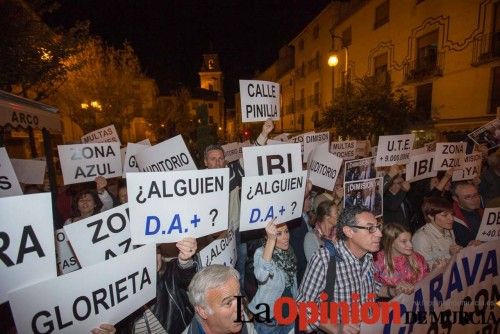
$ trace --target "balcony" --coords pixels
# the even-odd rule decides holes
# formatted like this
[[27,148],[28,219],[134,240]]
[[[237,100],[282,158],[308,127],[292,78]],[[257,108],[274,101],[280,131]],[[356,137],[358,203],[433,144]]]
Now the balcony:
[[403,71],[405,83],[420,82],[434,77],[441,76],[443,72],[444,58],[444,52],[438,52],[440,53],[431,54],[427,56],[411,61],[405,65]]
[[494,61],[500,58],[500,31],[482,35],[474,39],[473,44],[472,66],[478,66],[489,62]]

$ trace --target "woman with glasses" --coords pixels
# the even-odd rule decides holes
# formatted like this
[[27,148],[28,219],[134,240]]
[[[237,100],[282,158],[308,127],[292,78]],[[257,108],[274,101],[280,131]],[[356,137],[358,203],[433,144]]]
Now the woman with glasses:
[[412,291],[414,285],[424,277],[429,271],[427,264],[424,257],[413,249],[412,241],[412,236],[409,230],[402,225],[395,223],[389,223],[384,225],[383,234],[381,241],[381,250],[375,254],[374,264],[375,268],[375,280],[386,286],[391,287],[396,290],[404,289]]
[[413,248],[418,252],[423,255],[429,266],[433,270],[435,266],[445,264],[453,255],[459,252],[462,247],[458,246],[455,241],[455,236],[453,232],[453,207],[451,203],[445,199],[440,197],[431,197],[424,200],[422,207],[424,217],[426,224],[414,233],[412,240]]

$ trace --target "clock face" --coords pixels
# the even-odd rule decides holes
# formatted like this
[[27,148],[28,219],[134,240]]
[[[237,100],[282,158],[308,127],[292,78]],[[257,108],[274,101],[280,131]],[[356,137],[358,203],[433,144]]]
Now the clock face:
[[215,67],[215,60],[212,58],[208,60],[208,68],[210,69],[214,69]]

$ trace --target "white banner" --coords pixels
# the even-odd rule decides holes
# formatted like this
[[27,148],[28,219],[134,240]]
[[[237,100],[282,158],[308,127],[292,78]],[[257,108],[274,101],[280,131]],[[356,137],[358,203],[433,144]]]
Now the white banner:
[[55,230],[56,246],[56,255],[58,272],[62,274],[66,274],[77,270],[81,268],[81,267],[75,254],[63,229]]
[[267,81],[251,80],[239,80],[240,96],[241,101],[242,123],[251,122],[266,121],[267,119],[278,120],[280,119],[280,85],[277,83]]
[[135,157],[136,154],[150,147],[149,140],[147,144],[129,143],[127,145],[125,156],[123,163],[123,177],[126,177],[126,173],[129,172],[138,172],[140,171]]
[[243,147],[243,156],[245,176],[251,176],[289,173],[302,171],[302,159],[299,144],[284,144],[280,145]]
[[410,159],[410,154],[413,147],[414,140],[415,134],[405,134],[403,135],[383,136],[379,136],[375,166],[376,167],[390,166],[396,164],[400,165],[408,163]]
[[238,160],[242,157],[242,155],[239,148],[240,148],[240,143],[238,142],[232,142],[234,143],[229,143],[221,146],[223,149],[226,162],[232,162]]
[[356,205],[362,205],[370,209],[370,210],[377,218],[383,215],[383,177],[372,179],[348,182],[345,182],[344,187],[344,207],[347,208]]
[[130,228],[128,210],[128,204],[124,204],[76,222],[65,226],[64,229],[81,266],[85,267],[107,260],[112,257],[128,252],[131,248]]
[[312,184],[320,187],[329,191],[334,190],[335,183],[341,168],[343,160],[337,156],[330,153],[329,150],[329,143],[325,141],[325,143],[318,145],[311,155],[311,158],[308,165],[308,172],[309,170],[308,178],[311,180]]
[[22,190],[11,162],[6,151],[5,147],[0,147],[0,197],[14,196],[23,195]]
[[165,173],[130,173],[127,179],[127,187],[129,202],[132,244],[176,242],[187,236],[197,238],[224,230],[228,228],[229,182],[229,169],[225,168],[190,171],[180,171]]
[[491,241],[500,239],[500,207],[493,208],[486,208],[484,211],[480,227],[478,231],[476,239],[482,241]]
[[54,331],[58,333],[88,333],[103,323],[115,324],[151,300],[156,297],[156,245],[147,245],[104,262],[18,290],[9,295],[11,308],[18,333],[48,333]]
[[437,176],[437,171],[433,170],[434,152],[429,152],[431,153],[427,153],[416,155],[411,155],[410,161],[406,166],[406,181],[413,182]]
[[361,323],[361,334],[400,333],[426,334],[431,333],[457,333],[461,334],[498,333],[500,309],[497,305],[500,279],[499,274],[500,260],[500,241],[492,241],[476,247],[466,247],[453,257],[448,265],[430,273],[415,285],[415,291],[412,295],[401,294],[384,306],[388,306],[385,310],[381,306],[378,320],[368,325]]
[[276,218],[276,224],[286,222],[301,216],[304,199],[304,194],[307,176],[307,171],[301,171],[299,172],[282,174],[265,176],[260,176],[242,177],[242,184],[240,220],[240,231],[254,230],[264,228],[269,221]]
[[[0,225],[0,238],[1,242],[0,263],[0,304],[8,301],[7,292],[58,276],[57,275],[51,196],[50,192],[30,195],[8,197],[0,199],[0,210],[1,214]],[[23,333],[18,327],[18,333]]]
[[481,170],[482,164],[482,153],[475,153],[463,156],[463,161],[461,168],[462,169],[454,170],[452,176],[452,181],[472,180],[476,177],[480,177]]
[[445,170],[445,171],[453,167],[460,169],[463,162],[463,156],[465,153],[465,149],[466,145],[462,142],[451,142],[447,143],[437,143],[436,148],[434,162],[433,167],[435,171]]
[[214,264],[219,264],[234,267],[236,263],[237,258],[236,241],[234,233],[230,228],[223,238],[215,240],[207,246],[201,250],[200,250],[198,255],[200,260],[199,262],[203,268],[204,267]]
[[150,147],[135,154],[135,157],[141,172],[155,172],[181,170],[196,170],[197,168],[189,152],[181,135],[176,136]]
[[345,160],[350,160],[355,159],[356,155],[356,140],[351,140],[353,141],[332,142],[330,146],[330,152],[335,155]]
[[320,132],[316,133],[312,133],[304,134],[303,139],[304,137],[304,144],[303,161],[305,164],[308,160],[310,154],[314,149],[316,146],[322,143],[327,142],[329,143],[330,137],[330,133],[328,132]]
[[89,133],[81,137],[81,142],[85,144],[88,143],[97,143],[114,142],[118,142],[121,146],[120,140],[114,125],[110,125],[105,127],[104,127]]
[[11,159],[12,165],[17,177],[18,181],[25,184],[32,184],[43,185],[44,181],[46,166],[46,160],[16,159]]
[[59,156],[65,185],[85,182],[94,181],[97,176],[102,176],[106,178],[118,177],[122,175],[122,170],[119,143],[115,142],[109,143],[96,143],[69,145],[58,145]]
[[354,160],[349,161],[345,162],[344,177],[344,182],[364,180],[375,178],[377,176],[377,172],[375,168],[375,160],[374,156],[369,158],[366,158]]

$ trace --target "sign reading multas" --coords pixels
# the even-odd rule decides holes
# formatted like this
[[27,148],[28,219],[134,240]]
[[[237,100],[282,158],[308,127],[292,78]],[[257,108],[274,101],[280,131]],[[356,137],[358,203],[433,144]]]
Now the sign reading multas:
[[277,83],[267,81],[251,80],[239,80],[240,90],[242,117],[242,122],[253,122],[264,121],[268,119],[276,120],[280,120],[280,85]]

